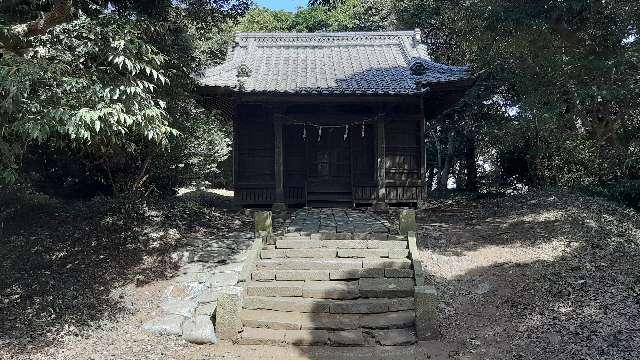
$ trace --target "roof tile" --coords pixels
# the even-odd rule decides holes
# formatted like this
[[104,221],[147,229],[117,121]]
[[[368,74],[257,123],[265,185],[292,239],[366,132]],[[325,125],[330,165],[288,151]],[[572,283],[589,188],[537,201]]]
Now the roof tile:
[[[251,93],[288,93],[297,94],[312,93],[335,94],[411,94],[420,92],[417,83],[447,82],[465,79],[469,77],[467,68],[450,66],[433,62],[428,54],[427,46],[419,42],[412,31],[391,32],[323,33],[240,33],[236,35],[235,44],[225,63],[206,69],[200,79],[202,85],[207,86],[229,88],[236,91]],[[426,66],[426,72],[420,75],[411,73],[410,66],[418,60]],[[244,86],[239,86],[238,69],[242,66],[250,68],[250,76],[242,79]]]

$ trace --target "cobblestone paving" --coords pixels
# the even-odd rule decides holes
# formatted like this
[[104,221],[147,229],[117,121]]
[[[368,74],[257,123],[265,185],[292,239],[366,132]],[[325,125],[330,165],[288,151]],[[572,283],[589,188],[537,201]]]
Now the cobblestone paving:
[[212,320],[212,316],[216,310],[218,296],[227,288],[234,288],[239,280],[239,274],[247,257],[246,251],[253,242],[253,233],[235,233],[224,239],[196,239],[189,248],[174,255],[181,260],[183,265],[179,272],[168,287],[160,300],[160,307],[157,316],[143,325],[144,329],[151,332],[168,335],[182,335],[185,340],[197,343],[215,343],[217,340]]
[[295,212],[287,222],[286,227],[286,232],[314,233],[317,232],[344,232],[367,233],[391,233],[391,226],[388,222],[368,211],[355,209],[319,209],[305,208]]

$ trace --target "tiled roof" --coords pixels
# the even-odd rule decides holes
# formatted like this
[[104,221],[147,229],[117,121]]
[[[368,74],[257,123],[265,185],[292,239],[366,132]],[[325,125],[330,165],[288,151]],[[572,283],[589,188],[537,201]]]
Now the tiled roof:
[[245,93],[336,94],[414,94],[420,92],[420,84],[441,83],[468,79],[467,68],[444,65],[431,61],[426,44],[421,44],[419,33],[411,31],[391,32],[313,33],[239,33],[225,63],[206,69],[200,79],[201,85],[226,88]]

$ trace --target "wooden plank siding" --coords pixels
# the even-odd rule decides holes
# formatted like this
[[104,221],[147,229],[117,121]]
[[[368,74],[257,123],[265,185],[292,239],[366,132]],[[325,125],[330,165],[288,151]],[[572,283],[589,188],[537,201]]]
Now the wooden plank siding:
[[[303,205],[307,203],[307,194],[312,171],[317,171],[315,148],[328,141],[330,135],[339,134],[339,143],[329,148],[347,152],[344,157],[329,160],[332,165],[348,167],[346,180],[352,194],[354,203],[373,203],[378,201],[392,203],[416,202],[424,197],[424,182],[421,135],[422,111],[412,102],[402,102],[397,104],[368,110],[361,105],[348,106],[327,104],[319,110],[298,105],[273,107],[268,104],[244,103],[239,104],[234,121],[234,180],[236,201],[243,205],[267,205],[283,201],[290,205]],[[324,136],[319,137],[317,125],[335,127],[325,129]],[[347,138],[342,139],[346,129],[342,126],[348,126]],[[280,157],[282,166],[278,167],[277,157]],[[381,116],[373,116],[377,111]],[[288,110],[285,116],[280,115]]]

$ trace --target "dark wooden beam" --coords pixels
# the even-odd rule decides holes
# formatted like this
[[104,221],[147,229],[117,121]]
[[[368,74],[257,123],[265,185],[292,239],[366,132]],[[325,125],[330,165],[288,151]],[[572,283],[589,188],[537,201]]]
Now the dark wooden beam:
[[275,171],[275,203],[284,203],[284,176],[283,141],[283,128],[284,120],[281,114],[275,109],[276,113],[273,116],[275,155],[274,159]]
[[384,120],[381,119],[376,125],[376,162],[378,194],[377,198],[379,202],[385,203],[386,198],[386,171],[385,148],[385,125]]

